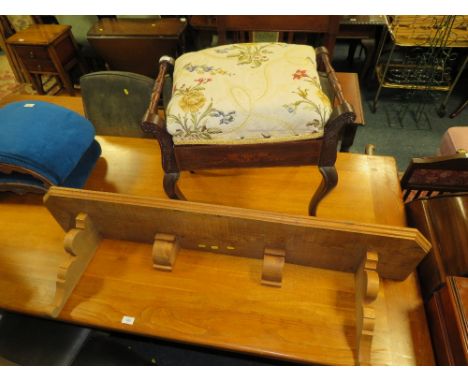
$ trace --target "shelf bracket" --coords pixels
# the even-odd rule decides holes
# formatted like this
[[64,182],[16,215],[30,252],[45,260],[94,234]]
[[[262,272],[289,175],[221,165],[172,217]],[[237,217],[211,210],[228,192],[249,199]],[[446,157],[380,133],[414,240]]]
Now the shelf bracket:
[[285,251],[280,249],[265,248],[264,252],[264,256],[261,283],[268,286],[281,287],[282,281],[283,271],[285,260]]
[[166,271],[172,271],[173,266],[179,249],[179,243],[174,235],[159,233],[155,235],[153,247],[152,251],[153,267],[156,269]]
[[374,332],[376,313],[373,304],[379,292],[380,280],[377,270],[378,260],[378,254],[369,250],[364,257],[355,274],[356,296],[356,337],[357,343],[356,352],[357,356],[356,365],[371,365],[371,349]]
[[59,266],[56,282],[56,290],[50,314],[53,317],[57,317],[60,313],[67,300],[81,277],[93,256],[99,244],[101,239],[100,235],[89,216],[84,213],[79,213],[75,219],[75,228],[70,229],[66,234],[64,240],[64,247],[69,256],[67,260]]

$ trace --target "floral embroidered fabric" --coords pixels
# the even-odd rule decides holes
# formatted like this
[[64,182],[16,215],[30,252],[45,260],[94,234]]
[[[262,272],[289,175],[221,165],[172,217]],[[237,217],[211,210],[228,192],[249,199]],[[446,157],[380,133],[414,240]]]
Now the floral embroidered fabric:
[[172,135],[175,144],[234,144],[282,141],[318,138],[323,135],[323,130],[332,110],[330,101],[322,91],[316,67],[315,49],[309,46],[280,43],[246,43],[221,46],[184,54],[176,60],[174,72],[174,86],[171,99],[166,111],[167,130]]

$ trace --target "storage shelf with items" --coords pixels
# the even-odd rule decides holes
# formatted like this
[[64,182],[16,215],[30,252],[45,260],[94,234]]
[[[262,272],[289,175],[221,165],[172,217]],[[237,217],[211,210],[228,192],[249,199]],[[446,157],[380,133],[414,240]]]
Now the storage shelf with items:
[[[468,48],[468,16],[386,16],[387,29],[380,42],[377,62],[375,71],[379,86],[372,105],[372,111],[376,111],[379,96],[383,88],[391,88],[424,91],[439,91],[447,93],[438,110],[440,116],[444,115],[447,102],[467,63],[467,55],[460,60],[461,48]],[[391,44],[386,44],[387,40]]]

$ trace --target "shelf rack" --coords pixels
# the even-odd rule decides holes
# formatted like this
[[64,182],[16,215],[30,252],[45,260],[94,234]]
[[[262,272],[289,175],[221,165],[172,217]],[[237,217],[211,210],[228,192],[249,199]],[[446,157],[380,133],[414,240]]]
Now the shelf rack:
[[[379,45],[376,69],[376,74],[379,85],[372,106],[372,112],[376,111],[379,97],[383,88],[393,88],[422,91],[439,91],[447,93],[438,110],[440,117],[444,116],[446,105],[468,61],[468,55],[465,56],[460,67],[454,77],[452,73],[453,62],[457,56],[453,48],[468,48],[468,16],[401,16],[385,16],[387,28],[386,27]],[[386,43],[389,36],[391,41],[391,46],[388,56],[384,54]]]

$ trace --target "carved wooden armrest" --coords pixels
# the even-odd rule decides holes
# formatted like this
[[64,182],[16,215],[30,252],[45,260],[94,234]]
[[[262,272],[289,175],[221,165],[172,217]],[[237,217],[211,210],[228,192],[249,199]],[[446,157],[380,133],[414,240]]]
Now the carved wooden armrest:
[[161,120],[158,114],[158,106],[161,96],[163,88],[164,82],[165,77],[169,69],[170,65],[174,65],[175,61],[172,57],[166,56],[162,56],[159,61],[159,72],[154,85],[149,106],[143,118],[141,127],[144,132],[155,134],[158,128],[161,129]]
[[[321,71],[325,72],[330,85],[332,88],[335,96],[338,101],[338,105],[335,107],[339,109],[339,114],[348,113],[353,113],[349,116],[351,124],[354,121],[355,115],[351,104],[346,101],[342,88],[336,76],[336,74],[330,62],[328,51],[325,47],[317,47],[316,52],[317,58],[320,60],[318,64]],[[333,114],[331,118],[334,118]]]

